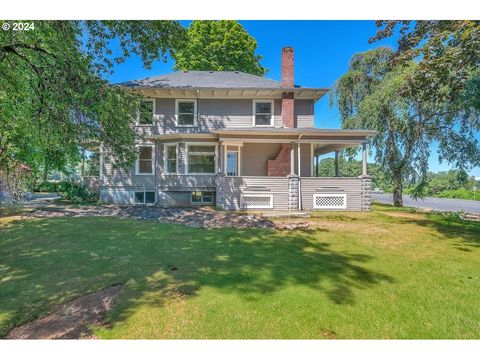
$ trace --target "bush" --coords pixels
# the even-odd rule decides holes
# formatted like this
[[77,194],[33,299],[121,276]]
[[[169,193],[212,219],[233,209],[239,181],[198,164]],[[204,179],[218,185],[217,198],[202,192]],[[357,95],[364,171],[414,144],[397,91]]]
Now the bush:
[[62,197],[62,201],[65,202],[75,204],[82,204],[96,202],[98,201],[96,194],[90,192],[86,187],[79,183],[73,182],[64,181],[58,182],[50,182],[46,181],[48,182],[43,182],[37,186],[36,191],[45,192],[53,192],[58,193]]
[[[463,199],[470,200],[474,200],[474,194],[473,190],[459,189],[455,190],[445,190],[441,192],[436,195],[437,197],[448,198]],[[480,200],[480,191],[476,192],[475,200]]]

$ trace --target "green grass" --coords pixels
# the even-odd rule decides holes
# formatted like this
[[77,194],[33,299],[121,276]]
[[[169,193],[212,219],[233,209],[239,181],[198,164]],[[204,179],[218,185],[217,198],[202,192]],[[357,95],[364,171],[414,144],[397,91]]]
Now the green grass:
[[417,214],[381,206],[371,213],[318,213],[311,220],[318,230],[285,232],[259,229],[240,230],[228,229],[206,230],[150,222],[109,218],[58,218],[7,222],[1,227],[0,302],[0,336],[4,336],[10,328],[48,313],[54,305],[118,283],[127,284],[108,317],[109,326],[93,329],[99,338],[480,338],[480,224],[462,221],[452,216]]

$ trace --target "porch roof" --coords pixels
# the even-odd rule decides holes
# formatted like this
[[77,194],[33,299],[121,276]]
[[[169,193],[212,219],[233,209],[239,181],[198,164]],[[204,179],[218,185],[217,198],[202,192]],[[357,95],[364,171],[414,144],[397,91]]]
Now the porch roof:
[[332,129],[310,128],[282,128],[260,127],[251,127],[247,128],[233,128],[213,130],[212,133],[217,134],[220,136],[228,136],[235,135],[246,136],[259,135],[263,136],[267,135],[276,136],[288,136],[296,139],[298,136],[305,137],[324,137],[324,136],[341,138],[344,137],[366,137],[375,135],[378,132],[371,130],[347,129]]
[[330,129],[308,128],[233,128],[212,131],[214,134],[218,135],[219,141],[236,143],[261,142],[261,143],[270,142],[292,143],[290,142],[312,144],[314,154],[319,155],[363,144],[368,143],[368,137],[376,134],[376,131],[368,130],[346,129]]

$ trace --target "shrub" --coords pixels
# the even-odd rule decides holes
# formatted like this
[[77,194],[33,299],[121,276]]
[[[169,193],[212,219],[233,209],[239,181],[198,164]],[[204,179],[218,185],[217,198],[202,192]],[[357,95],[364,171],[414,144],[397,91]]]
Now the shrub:
[[82,204],[95,202],[98,200],[96,194],[90,192],[86,187],[79,183],[73,182],[64,181],[58,182],[46,182],[42,182],[42,183],[38,185],[36,191],[47,192],[55,192],[59,194],[62,198],[62,202],[65,202],[75,204]]
[[[436,195],[437,197],[450,198],[463,199],[470,200],[474,200],[474,194],[473,190],[461,189],[458,189],[454,190],[445,190],[441,192]],[[476,195],[475,200],[480,200],[480,191],[477,191]]]

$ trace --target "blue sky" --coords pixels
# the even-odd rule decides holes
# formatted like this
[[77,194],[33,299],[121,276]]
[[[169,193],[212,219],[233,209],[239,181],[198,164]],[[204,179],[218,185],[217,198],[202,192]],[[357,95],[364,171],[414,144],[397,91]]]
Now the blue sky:
[[[368,44],[368,39],[377,32],[373,21],[266,21],[252,20],[250,21],[240,21],[245,28],[256,40],[258,45],[257,54],[264,56],[260,63],[269,70],[266,76],[273,79],[280,80],[280,55],[282,46],[293,46],[295,50],[295,83],[307,87],[331,87],[335,80],[348,70],[348,61],[354,53],[365,51],[379,45],[395,46],[395,39],[389,39],[373,44]],[[127,62],[115,66],[113,75],[107,79],[113,83],[167,73],[172,71],[173,62],[170,58],[166,63],[160,62],[155,62],[151,70],[144,69],[140,59],[133,55]],[[315,104],[315,126],[321,128],[340,128],[338,110],[330,107],[327,95]],[[431,171],[449,170],[451,165],[438,162],[437,147],[433,144],[431,150],[432,154],[429,161]],[[469,171],[471,175],[480,176],[480,167]],[[183,26],[187,26],[191,21],[182,21]],[[476,135],[480,140],[480,134]]]

